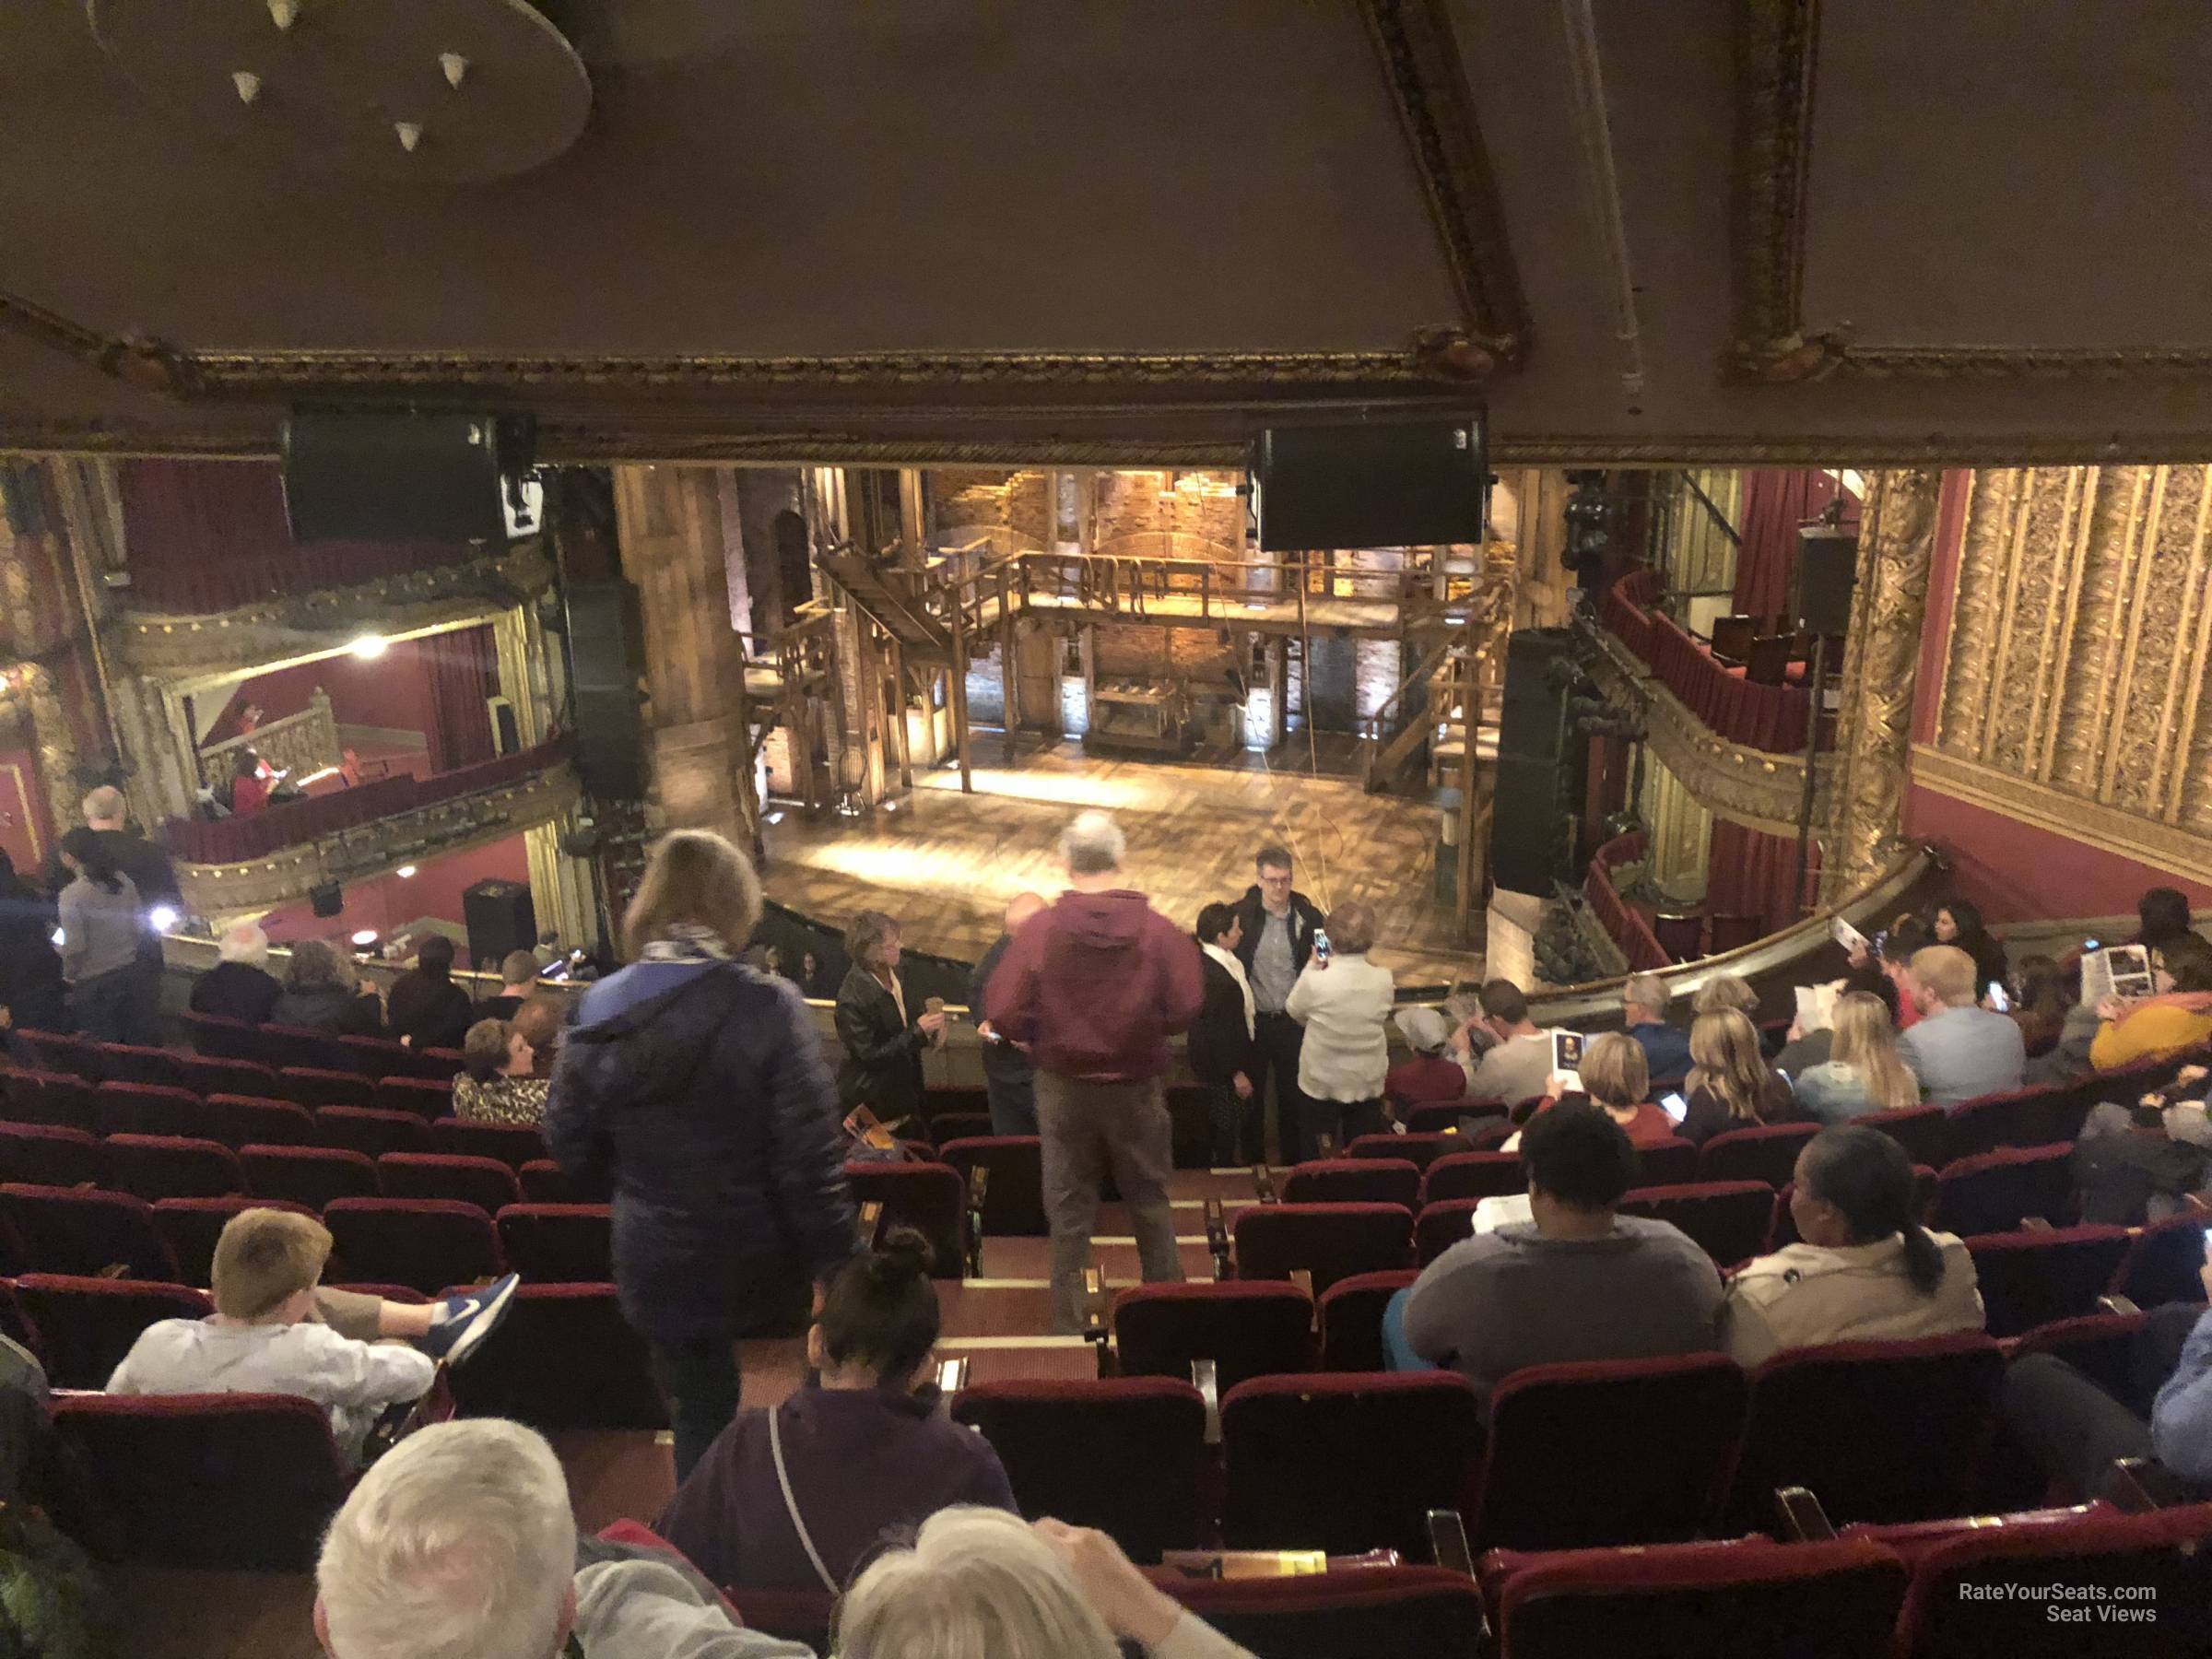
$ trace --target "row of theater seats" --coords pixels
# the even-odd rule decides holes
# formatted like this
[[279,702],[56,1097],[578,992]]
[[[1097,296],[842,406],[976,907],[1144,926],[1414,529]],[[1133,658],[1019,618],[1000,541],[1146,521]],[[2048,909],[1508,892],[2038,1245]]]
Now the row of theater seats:
[[[151,1199],[245,1192],[320,1204],[325,1197],[376,1194],[375,1160],[384,1157],[459,1156],[495,1162],[512,1171],[550,1164],[541,1135],[533,1127],[423,1120],[410,1115],[349,1108],[304,1109],[267,1102],[228,1101],[218,1098],[203,1115],[163,1131],[104,1131],[16,1121],[14,1109],[0,1100],[0,1180],[113,1186]],[[281,1183],[300,1181],[312,1189],[303,1194]]]
[[180,1016],[194,1052],[187,1053],[162,1048],[98,1042],[84,1037],[25,1030],[13,1032],[10,1041],[18,1062],[33,1069],[70,1073],[92,1081],[115,1080],[196,1087],[188,1080],[208,1063],[227,1061],[273,1070],[290,1068],[343,1073],[371,1079],[406,1077],[449,1081],[461,1070],[463,1056],[455,1050],[415,1050],[393,1039],[347,1036],[281,1025],[253,1026],[241,1021],[189,1013]]
[[67,1074],[18,1070],[0,1074],[0,1103],[8,1121],[80,1129],[94,1134],[127,1133],[202,1135],[237,1146],[246,1139],[283,1142],[313,1140],[312,1113],[333,1110],[409,1119],[418,1126],[451,1115],[452,1085],[418,1077],[370,1081],[346,1074],[289,1072],[254,1079],[255,1091],[204,1091],[174,1086],[120,1081],[92,1083]]

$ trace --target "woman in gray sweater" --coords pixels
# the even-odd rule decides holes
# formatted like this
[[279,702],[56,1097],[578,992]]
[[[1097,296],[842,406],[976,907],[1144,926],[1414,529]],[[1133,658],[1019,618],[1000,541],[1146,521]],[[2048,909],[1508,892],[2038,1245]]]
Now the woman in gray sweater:
[[159,1034],[145,1030],[136,995],[136,965],[144,925],[135,885],[119,870],[98,833],[82,826],[68,832],[61,841],[60,859],[75,877],[58,896],[63,971],[78,1026],[92,1041],[109,1042],[153,1042]]

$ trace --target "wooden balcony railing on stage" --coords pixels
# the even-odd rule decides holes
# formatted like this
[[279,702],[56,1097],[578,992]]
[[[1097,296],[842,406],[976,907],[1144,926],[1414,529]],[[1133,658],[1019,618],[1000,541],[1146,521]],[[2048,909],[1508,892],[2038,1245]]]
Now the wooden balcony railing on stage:
[[308,707],[297,713],[266,722],[252,731],[204,747],[199,753],[201,782],[218,791],[235,775],[236,754],[251,748],[265,764],[298,781],[339,765],[343,758],[331,702],[320,687],[312,695]]
[[1639,910],[1623,900],[1615,887],[1612,871],[1620,865],[1639,862],[1646,853],[1649,837],[1640,829],[1605,843],[1594,854],[1585,876],[1584,893],[1595,920],[1624,954],[1630,973],[1656,971],[1673,965],[1675,959],[1660,945],[1650,924]]

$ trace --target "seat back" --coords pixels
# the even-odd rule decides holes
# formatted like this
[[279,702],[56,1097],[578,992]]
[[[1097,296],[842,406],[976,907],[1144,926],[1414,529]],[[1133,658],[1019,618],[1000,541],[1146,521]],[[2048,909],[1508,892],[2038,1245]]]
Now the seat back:
[[96,1083],[101,1077],[98,1044],[85,1039],[65,1034],[25,1030],[15,1033],[13,1041],[22,1048],[35,1069],[68,1074]]
[[420,1077],[400,1076],[383,1077],[376,1082],[373,1103],[378,1110],[407,1112],[429,1122],[450,1115],[452,1108],[452,1088],[450,1083]]
[[976,1169],[988,1167],[990,1173],[982,1210],[982,1226],[985,1236],[1045,1236],[1051,1231],[1043,1208],[1041,1139],[1034,1136],[982,1136],[949,1139],[940,1144],[938,1157],[970,1182]]
[[524,1165],[517,1172],[524,1202],[535,1204],[604,1204],[611,1201],[611,1184],[600,1174],[571,1174],[551,1159],[535,1159]]
[[1502,1119],[1506,1111],[1505,1103],[1499,1101],[1455,1100],[1448,1102],[1424,1102],[1408,1107],[1401,1113],[1410,1134],[1425,1134],[1458,1131],[1463,1121],[1467,1119],[1488,1120]]
[[1392,1296],[1409,1286],[1418,1277],[1417,1270],[1405,1269],[1352,1276],[1336,1281],[1318,1299],[1317,1316],[1320,1329],[1321,1370],[1338,1372],[1380,1371],[1386,1366],[1382,1333],[1384,1312]]
[[1705,1354],[1660,1359],[1545,1365],[1512,1372],[1493,1389],[1478,1501],[1468,1528],[1478,1548],[1550,1549],[1681,1541],[1697,1537],[1742,1423],[1748,1388],[1743,1371],[1723,1354]]
[[1416,1253],[1418,1265],[1424,1268],[1453,1245],[1472,1236],[1474,1213],[1482,1200],[1469,1197],[1427,1203],[1415,1218]]
[[1818,1131],[1820,1124],[1794,1124],[1755,1126],[1724,1132],[1705,1142],[1700,1151],[1697,1179],[1700,1182],[1761,1181],[1775,1189],[1792,1181],[1797,1154]]
[[0,1074],[0,1091],[4,1091],[6,1119],[16,1124],[72,1128],[97,1135],[100,1129],[95,1086],[69,1073],[24,1070]]
[[314,1112],[316,1144],[356,1151],[376,1159],[389,1153],[429,1151],[431,1142],[429,1126],[414,1113],[350,1106],[324,1106]]
[[318,1211],[337,1198],[374,1196],[382,1190],[374,1161],[363,1153],[347,1149],[317,1147],[247,1146],[238,1153],[249,1193],[258,1197],[287,1200]]
[[449,1372],[455,1404],[463,1415],[504,1417],[548,1432],[566,1430],[661,1430],[668,1426],[665,1403],[654,1381],[648,1347],[622,1317],[611,1284],[551,1282],[523,1283],[511,1301],[499,1337],[477,1349],[466,1365]]
[[1749,1260],[1764,1248],[1775,1203],[1775,1191],[1761,1181],[1701,1182],[1676,1187],[1641,1187],[1627,1193],[1619,1202],[1619,1212],[1667,1222],[1689,1236],[1723,1268]]
[[1964,1241],[1972,1256],[1990,1335],[2002,1338],[2020,1335],[2037,1326],[2094,1313],[2129,1249],[2126,1230],[2114,1227],[2083,1226],[2042,1232],[2030,1231],[1971,1237]]
[[102,1079],[147,1084],[169,1088],[188,1087],[178,1058],[160,1047],[120,1043],[98,1044],[98,1065]]
[[332,1069],[349,1069],[372,1081],[413,1074],[412,1056],[407,1046],[393,1039],[342,1034],[334,1040],[327,1063]]
[[150,1202],[171,1197],[220,1196],[244,1192],[243,1176],[235,1155],[218,1140],[182,1136],[117,1135],[108,1137],[105,1147],[112,1185]]
[[1203,1579],[1176,1575],[1159,1579],[1163,1589],[1219,1633],[1251,1653],[1275,1659],[1341,1659],[1345,1655],[1420,1655],[1424,1659],[1477,1659],[1484,1619],[1477,1585],[1462,1573],[1430,1566],[1358,1567],[1285,1578]]
[[1527,1178],[1517,1153],[1483,1151],[1450,1154],[1434,1160],[1425,1172],[1421,1195],[1424,1206],[1454,1199],[1477,1199],[1526,1192]]
[[82,1277],[100,1277],[119,1265],[134,1278],[173,1283],[181,1279],[176,1262],[155,1222],[150,1205],[132,1194],[101,1191],[78,1191],[12,1183],[0,1186],[0,1213],[20,1246],[24,1270]]
[[546,1159],[548,1154],[542,1132],[534,1125],[473,1123],[446,1118],[429,1124],[429,1150],[445,1154],[493,1158],[518,1171],[525,1163]]
[[1972,1099],[1946,1109],[1947,1123],[1943,1159],[1936,1167],[2007,1147],[2030,1147],[2053,1144],[2050,1131],[2066,1086],[2033,1088]]
[[965,1188],[960,1173],[944,1163],[850,1163],[844,1168],[856,1205],[882,1202],[885,1225],[900,1224],[914,1228],[928,1241],[932,1253],[932,1277],[954,1280],[964,1277]]
[[205,1116],[201,1098],[182,1088],[128,1082],[103,1082],[98,1087],[95,1106],[98,1128],[102,1135],[127,1134],[197,1136],[205,1132]]
[[973,1112],[947,1110],[927,1113],[927,1128],[933,1146],[941,1147],[954,1140],[967,1138],[989,1138],[993,1134],[989,1112],[985,1111]]
[[495,1217],[502,1207],[522,1202],[521,1189],[515,1171],[503,1162],[490,1159],[437,1154],[396,1152],[384,1154],[379,1160],[380,1178],[385,1195],[396,1198],[442,1199],[475,1205]]
[[91,1394],[60,1398],[53,1408],[57,1430],[88,1476],[105,1542],[123,1557],[183,1568],[305,1572],[312,1569],[323,1531],[351,1484],[322,1407],[294,1396],[237,1394],[131,1397]]
[[174,1056],[182,1086],[202,1096],[230,1095],[266,1099],[284,1099],[273,1069],[252,1062],[194,1055]]
[[[1354,1156],[1339,1159],[1309,1160],[1288,1171],[1282,1191],[1283,1200],[1292,1203],[1381,1203],[1400,1205],[1410,1212],[1418,1206],[1422,1178],[1420,1166],[1408,1159],[1388,1159],[1377,1156]],[[1361,1139],[1399,1141],[1403,1136],[1373,1136]]]
[[1438,1158],[1464,1149],[1464,1140],[1460,1134],[1440,1130],[1421,1133],[1371,1134],[1356,1136],[1345,1149],[1344,1157],[1354,1159],[1404,1160],[1412,1162],[1418,1171],[1424,1170]]
[[1872,1112],[1853,1121],[1897,1140],[1913,1163],[1937,1169],[1949,1159],[1950,1115],[1940,1105],[1923,1105],[1907,1108]]
[[313,1111],[327,1107],[371,1108],[374,1105],[375,1084],[354,1071],[311,1065],[286,1065],[277,1074],[279,1089],[285,1097]]
[[2135,1359],[2138,1335],[2148,1322],[2148,1315],[2140,1310],[2132,1313],[2093,1313],[2041,1324],[2022,1334],[2010,1356],[2015,1359],[2035,1353],[2049,1353],[2077,1369],[2116,1399],[2147,1408],[2148,1402],[2130,1402],[2137,1384]]
[[256,1029],[243,1020],[187,1011],[179,1017],[195,1053],[202,1056],[230,1060],[255,1061],[258,1052],[255,1042]]
[[1226,1483],[1222,1535],[1230,1547],[1323,1549],[1338,1555],[1392,1547],[1409,1559],[1427,1554],[1426,1512],[1432,1508],[1466,1510],[1482,1441],[1481,1406],[1472,1387],[1454,1372],[1330,1374],[1253,1379],[1230,1391],[1220,1405]]
[[1027,1380],[981,1383],[961,1391],[952,1401],[953,1418],[981,1430],[999,1456],[1022,1513],[1032,1520],[1048,1516],[1104,1531],[1137,1561],[1156,1561],[1164,1549],[1197,1547],[1205,1541],[1206,1407],[1201,1395],[1189,1383],[1159,1376],[1088,1381]]
[[272,1023],[260,1026],[254,1034],[255,1057],[275,1067],[304,1067],[315,1070],[346,1070],[335,1034],[302,1028]]
[[2031,1148],[2006,1148],[1955,1161],[1938,1171],[1935,1227],[1963,1237],[2015,1231],[2029,1216],[2041,1217],[2056,1226],[2066,1225],[2073,1202],[2070,1145]]
[[495,1220],[503,1253],[510,1268],[532,1282],[589,1284],[612,1283],[611,1207],[604,1205],[512,1203],[498,1210]]
[[1240,1211],[1234,1224],[1236,1264],[1240,1278],[1288,1278],[1293,1271],[1308,1271],[1316,1295],[1339,1279],[1358,1274],[1405,1268],[1413,1263],[1412,1215],[1400,1204],[1313,1203],[1265,1206]]
[[1697,1172],[1700,1147],[1695,1143],[1676,1136],[1637,1146],[1638,1170],[1637,1185],[1643,1187],[1677,1186],[1689,1184],[1699,1180]]
[[74,1187],[82,1184],[100,1185],[106,1180],[108,1160],[100,1140],[80,1129],[11,1123],[0,1124],[0,1182],[43,1186]]
[[220,1094],[208,1097],[203,1104],[204,1135],[237,1150],[250,1145],[283,1146],[312,1144],[315,1135],[314,1115],[297,1104],[280,1100]]
[[2189,1211],[2161,1220],[2136,1230],[2111,1288],[2147,1309],[2171,1301],[2206,1301],[2206,1288],[2200,1273],[2205,1261],[2204,1225],[2200,1215]]
[[164,1319],[201,1320],[214,1311],[207,1294],[181,1284],[27,1273],[15,1281],[18,1304],[38,1330],[49,1381],[58,1388],[101,1390],[147,1326]]
[[1138,1286],[1122,1290],[1112,1303],[1112,1327],[1121,1374],[1190,1378],[1193,1360],[1208,1358],[1216,1362],[1218,1389],[1223,1392],[1253,1376],[1307,1371],[1313,1363],[1313,1302],[1295,1286],[1269,1281],[1234,1281]]
[[312,1216],[315,1212],[303,1206],[262,1198],[233,1195],[212,1197],[166,1198],[153,1204],[153,1221],[174,1256],[179,1282],[194,1287],[210,1284],[212,1255],[223,1227],[237,1214],[253,1207],[280,1208]]
[[324,1206],[323,1220],[333,1235],[335,1255],[343,1263],[347,1280],[396,1284],[429,1293],[449,1284],[490,1278],[501,1271],[501,1259],[491,1217],[476,1206],[444,1201],[356,1197],[335,1200]]
[[2003,1362],[1994,1339],[1973,1333],[1902,1342],[1852,1343],[1783,1352],[1752,1371],[1745,1427],[1725,1498],[1723,1525],[1732,1531],[1772,1524],[1772,1494],[1781,1487],[1804,1485],[1818,1495],[1833,1523],[1911,1521],[1969,1512],[1991,1435],[1993,1401]]

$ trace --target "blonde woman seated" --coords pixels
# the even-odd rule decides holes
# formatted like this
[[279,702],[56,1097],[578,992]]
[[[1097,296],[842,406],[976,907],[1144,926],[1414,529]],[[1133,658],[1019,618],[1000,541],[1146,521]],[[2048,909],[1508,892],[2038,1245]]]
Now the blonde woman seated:
[[501,1018],[477,1021],[465,1034],[463,1074],[454,1080],[453,1097],[455,1118],[465,1122],[536,1127],[544,1118],[550,1085],[548,1079],[535,1075],[535,1053],[530,1042],[513,1024]]
[[1960,1239],[1924,1229],[1915,1215],[1914,1178],[1910,1160],[1895,1140],[1863,1124],[1826,1128],[1805,1147],[1796,1162],[1789,1207],[1802,1241],[1747,1264],[1727,1286],[1722,1318],[1724,1347],[1740,1365],[1752,1368],[1780,1351],[1850,1341],[1900,1340],[1983,1330],[1986,1321],[1972,1259]]
[[[1650,1089],[1648,1064],[1642,1045],[1624,1033],[1607,1032],[1589,1040],[1579,1072],[1583,1093],[1626,1132],[1631,1143],[1639,1147],[1675,1137],[1675,1126],[1661,1109],[1647,1100]],[[1560,1100],[1582,1098],[1559,1088],[1567,1080],[1556,1076],[1552,1080],[1553,1091],[1537,1110],[1545,1111]],[[1518,1151],[1520,1136],[1517,1133],[1500,1150]]]
[[1760,1052],[1757,1031],[1745,1013],[1728,1008],[1700,1014],[1692,1025],[1690,1045],[1693,1067],[1685,1081],[1686,1112],[1675,1134],[1700,1145],[1721,1132],[1794,1120],[1795,1114],[1791,1086],[1769,1067]]
[[1876,1112],[1918,1106],[1921,1102],[1919,1082],[1901,1056],[1888,1009],[1876,994],[1855,991],[1840,998],[1835,1011],[1830,1061],[1811,1066],[1793,1081],[1798,1106],[1806,1116],[1826,1124],[1836,1124]]

